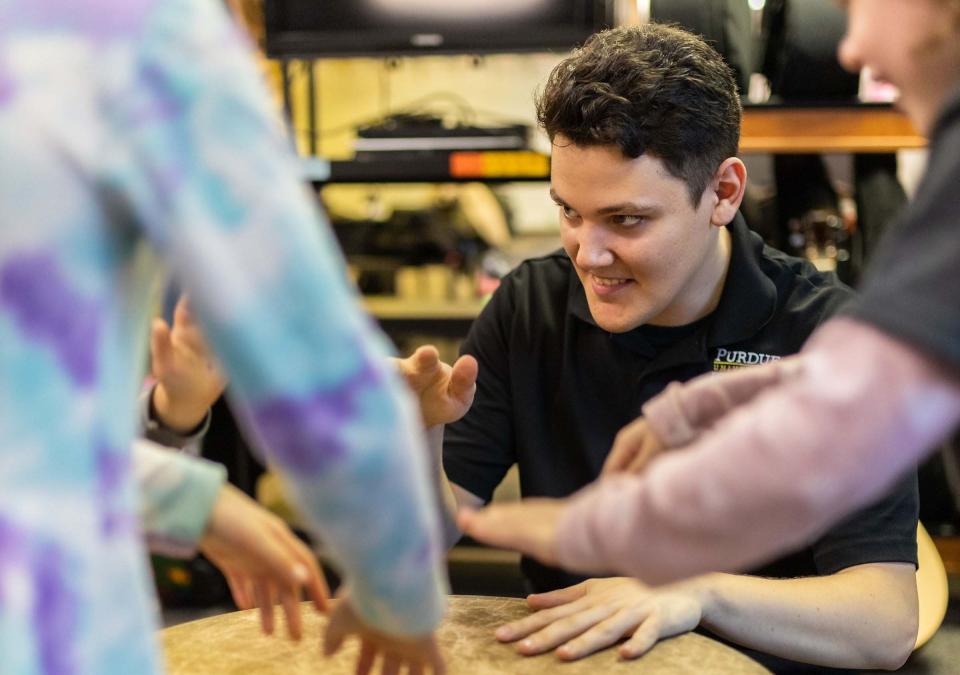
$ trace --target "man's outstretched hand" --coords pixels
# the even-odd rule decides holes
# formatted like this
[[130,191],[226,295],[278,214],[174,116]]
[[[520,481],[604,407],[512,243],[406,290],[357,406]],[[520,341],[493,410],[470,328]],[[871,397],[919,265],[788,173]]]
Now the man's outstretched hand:
[[394,359],[399,371],[418,399],[425,428],[457,421],[469,410],[475,396],[478,365],[474,357],[467,355],[462,356],[451,366],[441,361],[435,347],[428,345],[419,347],[412,355],[404,359]]

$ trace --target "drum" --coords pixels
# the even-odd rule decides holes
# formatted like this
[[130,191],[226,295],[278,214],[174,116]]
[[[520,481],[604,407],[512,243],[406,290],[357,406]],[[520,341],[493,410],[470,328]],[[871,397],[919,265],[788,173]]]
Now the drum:
[[[438,632],[450,675],[537,675],[561,672],[568,675],[619,674],[702,674],[761,675],[769,672],[754,661],[732,649],[699,634],[687,634],[662,641],[643,657],[634,661],[622,661],[612,648],[574,662],[560,662],[552,652],[532,658],[518,655],[512,646],[499,643],[492,637],[495,628],[507,621],[526,616],[530,611],[522,599],[472,596],[451,596],[447,616]],[[359,650],[357,640],[351,639],[333,658],[324,658],[320,646],[325,618],[304,605],[304,639],[299,644],[282,637],[267,637],[260,632],[258,610],[234,612],[167,628],[161,633],[169,675],[297,675],[302,674],[353,675]],[[278,634],[285,630],[281,623]]]

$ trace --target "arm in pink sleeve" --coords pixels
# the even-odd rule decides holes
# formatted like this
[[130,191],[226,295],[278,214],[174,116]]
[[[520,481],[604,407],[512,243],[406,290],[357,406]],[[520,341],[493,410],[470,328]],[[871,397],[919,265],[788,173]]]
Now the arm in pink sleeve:
[[665,447],[672,448],[689,444],[733,408],[749,401],[766,388],[777,384],[798,371],[796,357],[761,366],[745,368],[722,374],[710,373],[696,378],[686,383],[672,382],[664,392],[647,402],[641,410],[649,427]]
[[828,321],[796,359],[796,371],[722,418],[694,444],[662,457],[642,476],[618,476],[590,486],[573,498],[558,527],[558,553],[562,566],[582,572],[619,572],[658,584],[704,572],[743,569],[810,540],[846,514],[876,498],[960,423],[960,376],[864,323],[842,318]]

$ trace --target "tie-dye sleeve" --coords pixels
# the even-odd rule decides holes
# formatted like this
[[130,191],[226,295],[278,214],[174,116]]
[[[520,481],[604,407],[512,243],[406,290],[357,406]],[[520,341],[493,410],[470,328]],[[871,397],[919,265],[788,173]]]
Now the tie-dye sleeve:
[[412,402],[397,374],[387,365],[387,342],[361,310],[329,227],[300,180],[297,164],[251,57],[217,3],[171,0],[160,4],[141,42],[142,56],[114,133],[135,149],[110,172],[108,182],[129,200],[142,228],[173,266],[229,375],[235,411],[292,490],[301,508],[346,576],[357,611],[369,625],[394,634],[419,635],[434,628],[442,615],[445,589],[436,509],[432,506],[423,439]]
[[194,554],[205,529],[217,497],[226,479],[226,472],[222,465],[187,456],[142,439],[133,443],[132,466],[139,492],[141,521],[150,550],[175,557],[188,557]]

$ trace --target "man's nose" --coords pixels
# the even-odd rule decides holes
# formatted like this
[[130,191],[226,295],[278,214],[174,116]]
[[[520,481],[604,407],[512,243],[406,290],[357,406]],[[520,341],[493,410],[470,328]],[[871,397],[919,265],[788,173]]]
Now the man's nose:
[[587,269],[601,268],[612,264],[614,259],[609,234],[605,228],[584,222],[579,229],[577,263],[579,267]]

